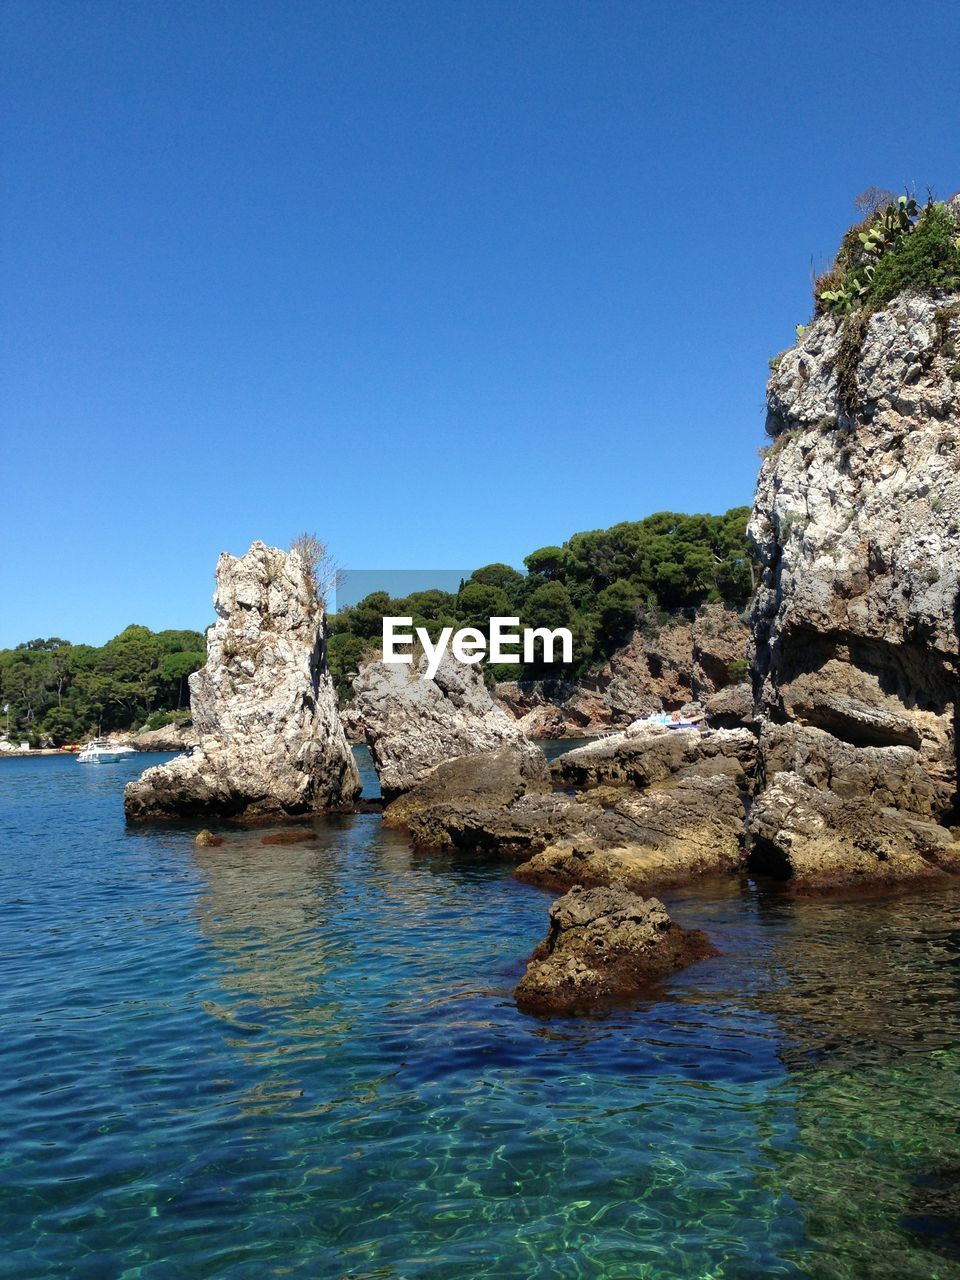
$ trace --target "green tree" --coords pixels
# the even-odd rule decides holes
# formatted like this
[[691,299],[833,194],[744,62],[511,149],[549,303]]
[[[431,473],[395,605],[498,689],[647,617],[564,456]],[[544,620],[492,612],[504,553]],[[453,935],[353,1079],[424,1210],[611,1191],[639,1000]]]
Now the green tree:
[[576,611],[570,594],[562,583],[554,581],[548,581],[536,588],[524,603],[523,624],[529,627],[546,627],[552,629],[559,627],[571,627],[575,619]]
[[462,625],[473,626],[488,634],[490,618],[496,616],[511,616],[511,603],[503,588],[471,580],[466,583],[460,591],[457,600],[457,615]]
[[382,640],[382,620],[384,616],[408,616],[393,608],[391,598],[386,591],[378,591],[370,594],[353,607],[351,628],[354,634],[366,640],[374,640],[378,642]]
[[645,602],[645,597],[641,588],[630,580],[621,579],[604,588],[597,598],[598,636],[606,648],[616,647],[626,640],[636,623],[639,614]]
[[194,652],[174,652],[165,654],[161,659],[157,671],[158,679],[167,702],[175,701],[177,710],[182,709],[187,686],[188,677],[203,666],[206,660],[206,652],[196,651]]
[[352,682],[359,670],[360,665],[370,653],[369,647],[361,637],[347,632],[341,632],[329,638],[327,648],[328,667],[341,704],[349,700],[353,693]]
[[550,580],[561,580],[565,577],[566,557],[564,550],[555,546],[546,546],[533,552],[524,559],[524,563],[530,575],[538,578]]
[[514,587],[523,582],[524,575],[510,566],[502,563],[497,562],[482,567],[474,571],[471,575],[470,582],[492,587],[496,587],[508,592]]

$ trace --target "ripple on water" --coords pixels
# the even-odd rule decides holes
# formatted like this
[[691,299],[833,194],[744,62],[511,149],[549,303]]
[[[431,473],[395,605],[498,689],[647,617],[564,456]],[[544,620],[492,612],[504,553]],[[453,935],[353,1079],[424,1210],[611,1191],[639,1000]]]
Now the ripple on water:
[[230,831],[220,848],[196,849],[191,825],[125,829],[119,790],[144,760],[91,769],[55,759],[0,762],[3,1037],[0,1041],[0,1276],[171,1277],[294,1275],[344,1277],[828,1277],[957,1275],[956,1151],[958,895],[952,891],[867,904],[789,902],[731,884],[669,896],[670,909],[686,924],[705,928],[723,953],[667,982],[658,1000],[588,1018],[545,1022],[519,1016],[508,995],[545,925],[548,896],[512,881],[503,865],[421,855],[370,813],[316,824],[316,841],[263,847],[259,832]]

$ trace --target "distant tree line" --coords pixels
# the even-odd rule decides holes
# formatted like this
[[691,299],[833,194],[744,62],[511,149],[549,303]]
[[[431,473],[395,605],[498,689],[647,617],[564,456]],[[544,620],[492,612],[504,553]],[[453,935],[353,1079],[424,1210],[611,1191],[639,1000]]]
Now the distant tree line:
[[524,627],[570,627],[574,640],[574,662],[570,668],[543,664],[487,666],[492,679],[534,679],[548,676],[574,678],[612,654],[637,626],[658,625],[666,615],[718,600],[741,609],[752,594],[753,576],[745,539],[749,508],[743,505],[720,515],[690,515],[666,512],[596,531],[577,533],[561,546],[544,546],[524,558],[526,574],[502,563],[491,564],[476,570],[455,594],[434,588],[397,599],[378,591],[330,618],[329,662],[341,699],[348,700],[359,664],[378,654],[384,616],[409,616],[435,639],[443,627],[475,626],[486,633],[490,616],[517,616]]
[[[399,599],[379,591],[330,617],[329,664],[341,699],[348,700],[359,664],[379,654],[383,616],[409,616],[435,639],[443,627],[475,626],[486,634],[491,616],[518,616],[521,627],[569,627],[574,637],[574,664],[487,665],[488,679],[575,678],[607,658],[638,627],[656,627],[672,614],[718,600],[741,609],[752,594],[753,581],[745,534],[750,508],[743,506],[719,515],[690,515],[665,512],[602,530],[578,533],[559,546],[544,546],[524,558],[525,573],[500,562],[477,569],[455,593],[432,588]],[[59,638],[35,639],[0,652],[0,709],[0,730],[35,743],[46,741],[59,745],[96,733],[163,724],[189,714],[188,676],[206,661],[205,635],[194,630],[153,631],[133,624],[102,646],[74,645]],[[310,562],[324,564],[323,547]]]
[[146,725],[154,728],[188,714],[189,704],[188,676],[206,661],[205,635],[188,629],[156,632],[133,624],[102,646],[75,645],[56,637],[34,640],[0,651],[0,707],[9,708],[0,715],[0,730],[36,743],[49,741],[59,746],[90,735]]

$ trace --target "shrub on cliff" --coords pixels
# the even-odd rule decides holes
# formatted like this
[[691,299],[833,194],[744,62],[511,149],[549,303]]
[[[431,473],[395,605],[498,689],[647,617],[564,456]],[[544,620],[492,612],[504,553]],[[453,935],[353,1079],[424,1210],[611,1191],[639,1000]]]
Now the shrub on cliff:
[[960,226],[949,206],[930,200],[921,211],[910,197],[903,196],[883,208],[877,208],[845,233],[831,270],[816,280],[815,299],[817,313],[832,312],[844,316],[860,310],[871,313],[903,292],[930,293],[960,289]]
[[932,204],[924,211],[911,234],[904,237],[894,250],[880,259],[876,265],[867,297],[868,305],[880,306],[907,290],[919,293],[960,290],[960,230],[944,204]]

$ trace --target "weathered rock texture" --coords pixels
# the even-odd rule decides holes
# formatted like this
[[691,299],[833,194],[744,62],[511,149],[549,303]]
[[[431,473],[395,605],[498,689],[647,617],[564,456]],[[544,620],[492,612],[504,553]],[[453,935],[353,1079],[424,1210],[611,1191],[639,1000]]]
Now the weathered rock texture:
[[516,878],[551,888],[567,888],[574,883],[605,885],[619,881],[644,892],[679,885],[708,874],[736,874],[743,868],[742,833],[757,741],[749,731],[706,733],[662,729],[640,734],[623,733],[568,753],[553,764],[553,780],[580,788],[578,794],[554,790],[544,763],[509,750],[444,763],[385,809],[385,824],[405,828],[419,845],[501,857],[517,862]]
[[596,672],[586,676],[578,683],[544,681],[531,684],[503,683],[497,687],[497,700],[518,720],[527,736],[551,738],[588,735],[623,727],[635,720],[661,710],[678,710],[691,703],[705,701],[732,682],[744,678],[750,631],[740,614],[718,603],[703,607],[692,620],[680,614],[660,625],[638,628],[627,643]]
[[[842,881],[844,861],[860,875],[914,875],[892,851],[892,829],[934,876],[947,865],[938,839],[901,834],[903,820],[889,816],[892,809],[947,825],[957,820],[957,759],[960,490],[960,298],[902,297],[869,319],[859,356],[851,357],[842,322],[828,316],[815,321],[796,348],[782,356],[768,386],[768,429],[776,438],[761,471],[749,533],[763,570],[753,609],[755,687],[760,713],[783,728],[763,734],[760,768],[771,784],[779,771],[794,771],[801,792],[786,794],[781,780],[751,818],[751,837],[759,862],[774,866],[771,848],[781,849],[783,874],[825,882],[833,865]],[[798,851],[816,828],[835,850],[817,871]],[[879,864],[872,873],[855,836],[857,824],[864,838],[877,835]],[[859,807],[859,824],[843,805]]]
[[709,874],[736,874],[743,868],[742,839],[746,805],[754,780],[757,740],[749,730],[721,731],[654,729],[624,731],[567,753],[553,761],[552,776],[560,785],[582,789],[568,818],[547,841],[516,869],[515,878],[550,888],[566,888],[573,884],[604,885],[620,882],[641,893],[677,886]]
[[[742,837],[745,811],[744,796],[730,776],[679,777],[671,784],[640,792],[630,789],[599,789],[581,798],[582,815],[564,813],[565,821],[552,839],[514,870],[516,879],[554,889],[564,889],[576,884],[605,885],[620,883],[642,893],[676,887],[708,875],[735,874],[743,870]],[[593,811],[594,805],[600,805],[600,814]]]
[[657,899],[644,899],[621,886],[588,889],[577,886],[551,906],[549,934],[534,952],[525,974],[514,992],[518,1007],[525,1012],[545,1015],[578,1013],[602,1001],[636,997],[657,980],[714,952],[704,933],[680,929]]
[[462,664],[446,654],[433,679],[422,678],[427,658],[412,666],[374,662],[365,667],[354,681],[356,714],[364,730],[385,798],[393,798],[421,783],[439,765],[448,760],[510,750],[527,759],[535,770],[542,762],[542,753],[527,738],[519,726],[494,702],[485,686],[479,666]]
[[722,730],[675,729],[664,727],[636,726],[567,752],[553,760],[550,772],[558,785],[579,789],[615,785],[629,785],[644,788],[677,776],[708,777],[723,773],[745,789],[756,761],[757,739],[748,729]]
[[192,727],[185,727],[175,723],[153,730],[143,730],[131,737],[130,743],[136,750],[146,752],[182,752],[196,745],[198,738]]
[[447,827],[477,821],[477,814],[499,814],[529,792],[543,794],[549,787],[549,773],[546,761],[541,752],[518,751],[509,747],[482,755],[463,756],[441,763],[413,787],[393,800],[383,812],[386,826],[406,828],[420,844],[447,846],[454,844]]
[[749,829],[752,869],[790,882],[800,890],[880,888],[905,882],[936,880],[949,873],[960,873],[960,843],[942,826],[897,809],[815,788],[794,774],[778,773],[750,810]]
[[217,567],[216,622],[208,633],[208,659],[205,667],[190,677],[193,723],[199,742],[190,754],[149,770],[124,790],[125,811],[130,819],[213,813],[244,819],[300,815],[348,804],[359,794],[360,780],[340,723],[334,689],[325,665],[324,612],[300,555],[255,543],[242,558],[222,554]]

